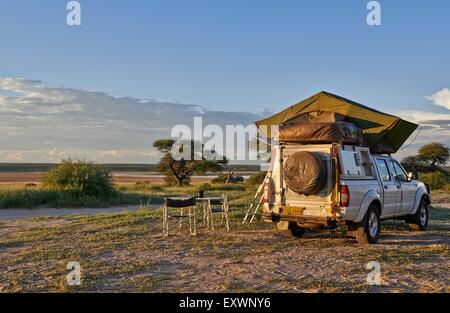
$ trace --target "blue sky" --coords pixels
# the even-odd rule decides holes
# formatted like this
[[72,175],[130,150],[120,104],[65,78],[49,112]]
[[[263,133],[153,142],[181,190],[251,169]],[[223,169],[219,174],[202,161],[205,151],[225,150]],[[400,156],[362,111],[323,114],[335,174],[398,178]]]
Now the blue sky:
[[[86,93],[81,99],[92,99],[90,92],[105,96],[100,103],[119,97],[131,98],[130,111],[140,102],[198,105],[214,114],[220,111],[236,112],[236,119],[246,122],[238,112],[242,111],[254,114],[245,116],[250,120],[266,111],[278,111],[321,90],[326,90],[390,113],[421,122],[439,121],[439,125],[448,127],[450,101],[445,90],[450,87],[450,2],[445,0],[423,1],[381,1],[382,25],[369,27],[366,22],[367,0],[280,1],[250,0],[126,1],[82,0],[82,27],[68,27],[65,22],[67,12],[65,0],[0,0],[0,77],[36,81],[48,92],[60,91]],[[104,138],[102,147],[96,150],[96,142],[84,147],[82,138],[70,138],[68,145],[62,138],[52,138],[50,128],[42,131],[43,142],[55,142],[45,149],[27,142],[23,119],[17,118],[14,123],[3,114],[0,124],[9,129],[9,139],[0,138],[0,161],[14,160],[14,155],[24,155],[17,161],[50,160],[49,155],[55,148],[65,152],[85,150],[85,156],[108,162],[142,162],[156,158],[151,151],[138,158],[122,153],[120,158],[109,158],[103,153],[120,150],[120,141],[114,141],[115,136]],[[28,87],[12,87],[10,80],[0,86],[0,93],[10,105],[17,105],[14,98],[23,96]],[[45,116],[46,123],[77,119],[72,102],[69,110],[56,117]],[[144,133],[129,151],[137,152],[150,149]],[[439,129],[439,140],[448,140],[448,129]],[[153,124],[144,120],[138,122],[151,130]],[[19,136],[21,144],[12,143],[14,136]],[[79,108],[95,104],[87,100]],[[425,143],[427,131],[420,136]]]

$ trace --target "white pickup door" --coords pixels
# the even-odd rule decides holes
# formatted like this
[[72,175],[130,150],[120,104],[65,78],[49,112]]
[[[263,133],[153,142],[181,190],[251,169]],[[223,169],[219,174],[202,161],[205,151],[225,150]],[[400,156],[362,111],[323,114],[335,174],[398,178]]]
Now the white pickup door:
[[401,209],[401,186],[392,173],[389,165],[391,161],[391,159],[387,157],[376,157],[376,162],[379,174],[380,179],[383,189],[383,204],[382,217],[389,217],[396,214],[399,214]]
[[394,178],[401,187],[401,204],[400,213],[407,214],[411,212],[414,206],[415,201],[415,197],[417,189],[417,181],[413,180],[409,182],[407,175],[405,171],[397,161],[391,158],[390,162],[391,168],[393,171]]

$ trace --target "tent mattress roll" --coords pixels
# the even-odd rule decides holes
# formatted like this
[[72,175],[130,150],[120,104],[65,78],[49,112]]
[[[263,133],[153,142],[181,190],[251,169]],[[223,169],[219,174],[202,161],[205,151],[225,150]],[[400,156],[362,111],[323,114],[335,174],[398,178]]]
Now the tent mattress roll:
[[317,122],[301,123],[302,122],[282,126],[280,127],[279,136],[279,140],[282,142],[311,143],[319,143],[340,142],[348,144],[362,144],[363,142],[362,132],[360,128],[356,127],[354,124],[346,122]]
[[284,163],[284,177],[287,187],[298,194],[309,196],[318,193],[326,183],[327,179],[327,171],[325,166],[319,156],[312,152],[300,151],[291,155]]

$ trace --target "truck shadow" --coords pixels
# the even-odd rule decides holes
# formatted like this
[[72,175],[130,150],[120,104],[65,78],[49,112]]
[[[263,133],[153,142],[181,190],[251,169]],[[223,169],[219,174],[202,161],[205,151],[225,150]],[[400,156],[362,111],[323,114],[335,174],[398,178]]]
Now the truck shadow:
[[403,232],[399,233],[382,235],[379,240],[378,244],[385,245],[408,245],[412,246],[414,245],[423,246],[427,246],[443,244],[449,245],[450,241],[447,235],[430,231],[432,232]]
[[[415,246],[428,246],[442,244],[450,245],[450,239],[447,233],[434,230],[422,232],[411,231],[407,225],[395,228],[389,227],[386,229],[382,228],[381,234],[377,246]],[[305,233],[302,238],[293,238],[293,240],[300,240],[307,244],[318,244],[347,245],[359,245],[354,237],[349,236],[346,231],[338,230],[332,231],[318,231],[310,230]],[[447,226],[447,232],[449,229]]]

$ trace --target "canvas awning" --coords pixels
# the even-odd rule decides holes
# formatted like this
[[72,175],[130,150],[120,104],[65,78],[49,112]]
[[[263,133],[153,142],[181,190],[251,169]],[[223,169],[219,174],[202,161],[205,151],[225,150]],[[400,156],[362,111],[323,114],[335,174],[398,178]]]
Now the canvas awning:
[[[395,116],[383,113],[363,105],[333,94],[323,91],[286,109],[266,119],[256,122],[257,127],[265,125],[269,131],[271,125],[276,125],[281,126],[294,123],[312,122],[316,121],[327,122],[345,121],[350,122],[362,129],[363,135],[364,145],[370,148],[373,153],[396,153],[402,145],[418,126],[418,125],[401,119]],[[266,134],[271,137],[270,133]]]

